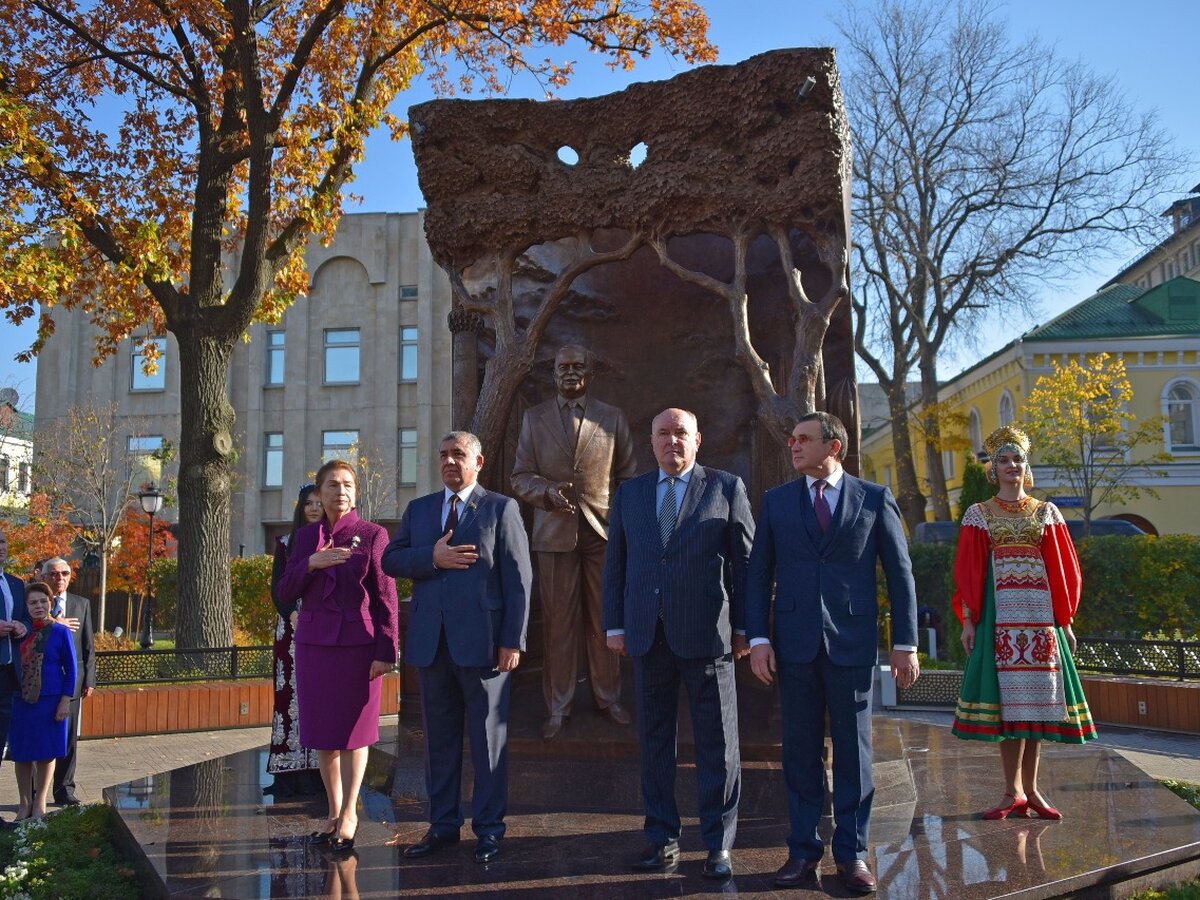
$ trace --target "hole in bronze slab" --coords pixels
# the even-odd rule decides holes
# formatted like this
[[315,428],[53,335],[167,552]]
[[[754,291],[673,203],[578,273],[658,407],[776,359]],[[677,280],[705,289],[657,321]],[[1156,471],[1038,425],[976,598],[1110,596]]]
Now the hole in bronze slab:
[[558,149],[557,154],[558,159],[565,164],[571,166],[577,165],[579,161],[579,154],[574,148],[569,145],[563,145]]
[[647,159],[648,148],[645,142],[640,142],[629,150],[629,164],[631,168],[636,169]]

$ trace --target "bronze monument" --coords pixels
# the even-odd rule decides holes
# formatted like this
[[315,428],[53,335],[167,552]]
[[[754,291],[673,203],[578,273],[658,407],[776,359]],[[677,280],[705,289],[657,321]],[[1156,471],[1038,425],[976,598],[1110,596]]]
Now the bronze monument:
[[558,396],[525,411],[510,482],[516,495],[534,508],[531,550],[536,551],[544,642],[542,681],[547,714],[542,736],[548,740],[558,735],[571,711],[577,680],[579,648],[583,631],[592,696],[596,705],[615,724],[628,725],[631,718],[620,702],[620,659],[608,651],[603,625],[602,586],[610,500],[618,485],[636,473],[627,420],[622,411],[587,394],[591,369],[588,351],[579,345],[565,345],[556,353],[554,373]]

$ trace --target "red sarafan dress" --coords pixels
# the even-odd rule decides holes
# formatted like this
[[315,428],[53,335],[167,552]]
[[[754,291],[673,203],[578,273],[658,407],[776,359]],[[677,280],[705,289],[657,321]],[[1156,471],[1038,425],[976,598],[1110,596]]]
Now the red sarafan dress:
[[997,742],[1007,738],[1048,740],[1066,743],[1082,743],[1098,736],[1062,628],[1072,623],[1079,604],[1082,582],[1078,559],[1063,517],[1054,504],[1027,497],[1012,503],[997,498],[971,506],[962,520],[956,559],[954,609],[961,622],[965,606],[977,624],[975,647],[968,660],[952,730],[959,738]]

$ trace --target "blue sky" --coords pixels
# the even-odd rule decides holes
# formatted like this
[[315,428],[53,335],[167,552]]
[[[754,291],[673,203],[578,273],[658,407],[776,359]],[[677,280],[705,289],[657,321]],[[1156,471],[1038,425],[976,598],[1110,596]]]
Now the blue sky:
[[[1200,4],[1192,0],[1146,0],[1135,6],[1113,0],[1014,0],[996,5],[996,16],[1008,22],[1011,36],[1019,40],[1035,36],[1054,45],[1062,57],[1082,60],[1099,74],[1112,75],[1135,109],[1157,109],[1162,123],[1181,148],[1197,157],[1197,168],[1178,184],[1179,198],[1200,180],[1200,93],[1195,72],[1194,36],[1200,28]],[[711,20],[710,38],[720,47],[720,63],[729,64],[770,49],[793,46],[839,46],[839,36],[830,16],[839,14],[844,4],[830,0],[802,3],[797,0],[711,0],[705,5]],[[360,206],[350,206],[348,211],[409,211],[423,206],[409,143],[394,143],[383,133],[373,137],[351,190],[364,198]],[[977,350],[947,356],[939,366],[942,377],[950,377],[980,356],[994,351],[1018,333],[1063,311],[1095,290],[1140,252],[1136,247],[1117,248],[1115,257],[1087,262],[1084,273],[1040,297],[1040,314],[1036,319],[1019,323],[1008,321],[993,334],[983,336]],[[576,78],[560,97],[605,95],[633,82],[669,78],[687,68],[682,62],[658,53],[629,73],[609,71],[594,55],[578,59]],[[0,324],[0,386],[14,385],[22,395],[21,407],[32,410],[36,364],[15,364],[13,355],[33,340],[33,326],[16,327]],[[397,113],[432,96],[425,85],[420,85],[399,99]],[[537,84],[518,81],[511,86],[510,96],[542,96]],[[930,0],[930,13],[941,13],[945,4]]]

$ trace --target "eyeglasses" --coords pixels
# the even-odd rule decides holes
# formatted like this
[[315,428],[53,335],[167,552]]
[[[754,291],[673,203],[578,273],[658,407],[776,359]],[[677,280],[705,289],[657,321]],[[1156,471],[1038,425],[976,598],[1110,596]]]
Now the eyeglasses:
[[52,571],[45,573],[47,578],[63,578],[70,577],[71,573],[69,569],[65,571]]
[[787,439],[787,446],[790,448],[798,445],[803,446],[811,442],[815,442],[826,443],[823,437],[817,438],[813,438],[806,435],[803,434],[799,435],[789,435]]

